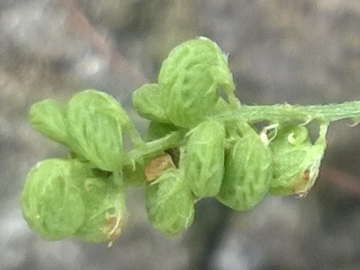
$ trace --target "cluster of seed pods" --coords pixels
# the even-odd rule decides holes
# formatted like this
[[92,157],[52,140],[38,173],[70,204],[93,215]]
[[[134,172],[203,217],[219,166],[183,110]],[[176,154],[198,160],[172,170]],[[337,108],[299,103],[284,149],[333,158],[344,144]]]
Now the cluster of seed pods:
[[[250,123],[240,119],[222,117],[241,112],[241,104],[234,94],[235,86],[227,62],[227,58],[216,44],[207,38],[198,38],[184,43],[173,49],[161,67],[157,83],[145,84],[133,93],[133,105],[138,114],[150,121],[146,142],[143,141],[120,104],[111,96],[95,90],[88,90],[75,94],[65,106],[51,98],[34,104],[30,112],[30,122],[34,129],[69,149],[69,157],[62,159],[49,159],[39,162],[28,174],[21,197],[23,215],[30,227],[47,240],[58,240],[68,237],[76,237],[89,242],[112,242],[119,236],[127,217],[125,202],[125,189],[132,185],[145,185],[146,208],[153,227],[167,235],[177,234],[190,226],[195,218],[194,204],[201,198],[214,197],[220,202],[238,211],[250,210],[262,200],[267,193],[278,195],[297,194],[303,197],[314,184],[326,145],[327,123],[319,123],[319,137],[313,144],[310,140],[306,126],[300,123],[273,123],[259,131]],[[123,148],[123,132],[131,138],[133,149],[127,152]],[[177,134],[170,148],[161,145],[173,134]],[[221,97],[222,91],[226,94],[226,98]]]
[[[305,195],[314,183],[326,144],[325,136],[327,125],[321,125],[321,131],[318,140],[312,145],[305,126],[286,123],[270,125],[271,129],[258,132],[251,124],[244,121],[221,121],[220,114],[241,110],[240,102],[234,97],[234,85],[227,63],[227,58],[216,44],[204,37],[184,43],[175,48],[164,62],[159,75],[158,84],[147,84],[134,92],[133,103],[138,114],[152,121],[149,128],[150,140],[154,140],[178,130],[186,130],[185,138],[177,150],[177,160],[173,160],[170,154],[162,153],[148,164],[146,199],[149,218],[155,228],[167,234],[175,234],[189,227],[194,217],[194,203],[204,197],[214,197],[222,203],[238,211],[246,211],[251,209],[261,201],[267,193],[282,195],[292,194]],[[222,89],[227,95],[227,102],[219,96]],[[163,131],[156,136],[158,130]]]

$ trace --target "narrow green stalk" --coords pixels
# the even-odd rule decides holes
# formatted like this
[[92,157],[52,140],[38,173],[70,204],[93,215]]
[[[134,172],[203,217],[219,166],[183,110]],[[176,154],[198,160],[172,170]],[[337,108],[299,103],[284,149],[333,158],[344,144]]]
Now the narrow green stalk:
[[[290,104],[266,106],[252,106],[242,105],[237,113],[233,111],[229,114],[222,115],[219,119],[227,122],[242,121],[252,123],[263,121],[268,121],[272,123],[297,122],[308,122],[315,120],[322,122],[331,122],[346,119],[352,119],[355,123],[360,120],[360,101],[354,101],[341,104],[317,105],[310,106],[290,105]],[[170,135],[154,141],[145,143],[141,146],[129,152],[127,156],[128,164],[138,160],[144,156],[155,155],[160,152],[173,147],[178,147],[182,140],[185,131],[178,131],[170,134]]]
[[145,143],[141,146],[130,151],[127,155],[127,160],[124,164],[132,164],[135,160],[135,162],[145,156],[154,155],[163,151],[170,148],[177,147],[178,147],[181,142],[183,139],[186,132],[187,131],[181,130],[179,131],[173,132],[167,136],[157,140]]
[[232,112],[232,114],[223,115],[221,118],[226,121],[233,121],[237,119],[253,123],[263,121],[269,121],[275,123],[291,122],[295,121],[304,122],[315,120],[323,122],[331,122],[346,119],[351,119],[356,122],[360,121],[360,101],[354,101],[341,104],[318,105],[308,106],[292,105],[288,104],[267,106],[252,106],[242,105],[237,113]]

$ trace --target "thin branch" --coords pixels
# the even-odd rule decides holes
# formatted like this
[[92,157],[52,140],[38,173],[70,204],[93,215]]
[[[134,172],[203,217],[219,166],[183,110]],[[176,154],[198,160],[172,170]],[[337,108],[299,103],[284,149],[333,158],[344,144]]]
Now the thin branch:
[[112,40],[106,37],[93,26],[91,24],[73,0],[58,0],[64,7],[67,13],[67,19],[72,28],[78,36],[84,39],[104,58],[109,61],[111,67],[113,68],[123,76],[129,78],[132,83],[137,86],[141,86],[148,81],[145,76],[132,66],[121,54],[117,49]]

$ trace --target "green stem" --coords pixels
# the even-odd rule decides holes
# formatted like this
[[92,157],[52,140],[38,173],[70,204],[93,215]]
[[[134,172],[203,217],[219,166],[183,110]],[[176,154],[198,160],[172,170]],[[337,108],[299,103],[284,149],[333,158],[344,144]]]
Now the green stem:
[[282,105],[262,106],[252,106],[242,105],[236,114],[233,110],[231,115],[228,113],[220,117],[225,121],[241,120],[252,123],[263,121],[269,121],[273,123],[292,122],[296,121],[305,122],[315,120],[323,122],[332,122],[348,118],[354,120],[355,122],[360,120],[360,101],[355,101],[353,102],[348,102],[341,104],[318,105],[308,106],[292,105],[286,104]]
[[[297,122],[309,122],[313,120],[317,120],[321,122],[326,123],[348,118],[356,121],[360,121],[360,101],[354,101],[341,104],[318,105],[308,106],[292,105],[286,104],[282,105],[262,106],[253,106],[241,105],[238,111],[234,110],[223,114],[217,119],[227,122],[239,121],[253,123],[263,121],[268,121],[272,123]],[[181,130],[172,133],[160,139],[154,141],[143,143],[128,153],[126,164],[132,164],[145,156],[155,155],[169,148],[179,147],[185,135],[186,131]]]
[[153,141],[144,143],[143,145],[130,151],[127,155],[127,160],[126,164],[132,164],[135,160],[135,162],[146,156],[153,155],[160,153],[165,150],[171,148],[178,147],[183,139],[185,135],[186,131],[182,130],[174,132],[173,132],[166,136],[160,139]]

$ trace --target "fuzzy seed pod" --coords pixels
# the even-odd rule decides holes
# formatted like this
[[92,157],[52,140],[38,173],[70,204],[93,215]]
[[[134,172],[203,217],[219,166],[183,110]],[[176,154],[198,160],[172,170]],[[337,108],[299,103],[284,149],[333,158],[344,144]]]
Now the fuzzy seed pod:
[[102,92],[94,90],[87,90],[77,94],[70,100],[67,115],[67,119],[69,132],[74,142],[70,146],[74,152],[83,158],[92,162],[99,169],[107,171],[114,171],[119,170],[122,166],[124,152],[122,138],[122,126],[128,117],[118,102],[110,96]]
[[29,119],[32,126],[35,130],[43,134],[49,138],[64,145],[68,145],[70,140],[67,129],[66,124],[66,107],[60,103],[52,99],[46,99],[33,104],[31,107],[29,115]]
[[241,131],[242,135],[241,137],[235,135],[233,145],[226,153],[225,160],[225,170],[223,182],[221,189],[217,197],[219,201],[233,209],[239,211],[246,211],[251,209],[261,201],[267,193],[272,177],[272,158],[269,148],[265,145],[256,132],[245,123],[242,123]]
[[[95,178],[87,178],[82,181],[79,181],[78,185],[85,207],[85,211],[83,223],[74,234],[74,236],[88,242],[110,242],[110,244],[118,238],[127,217],[125,206],[125,195],[123,190],[113,185],[113,179]],[[113,178],[114,176],[109,177]]]
[[132,96],[133,105],[135,109],[140,116],[145,118],[149,120],[160,122],[170,122],[166,117],[164,113],[163,107],[161,103],[161,99],[159,90],[159,86],[156,84],[145,84],[135,91]]
[[21,197],[21,206],[24,217],[31,229],[47,240],[59,240],[73,235],[79,228],[83,222],[85,214],[85,206],[80,193],[74,182],[72,171],[72,163],[66,160],[56,159],[48,159],[37,164],[28,174]]
[[191,191],[198,197],[209,197],[217,195],[220,190],[224,173],[225,139],[225,127],[220,123],[213,120],[207,120],[198,125],[195,129],[191,130],[189,134],[189,138],[186,145],[186,152],[184,158],[184,164],[185,178]]
[[191,191],[187,187],[182,174],[180,171],[174,169],[170,169],[159,177],[157,180],[148,184],[146,190],[146,202],[148,217],[154,228],[165,234],[170,235],[177,234],[186,229],[192,224],[194,217],[194,197]]
[[320,134],[318,139],[313,145],[311,142],[306,127],[297,125],[291,125],[280,127],[277,132],[275,137],[270,143],[270,147],[272,151],[274,160],[274,179],[272,180],[269,192],[275,195],[283,195],[296,194],[300,196],[305,196],[314,184],[319,172],[319,169],[326,145],[326,138],[327,124],[322,124],[320,127]]
[[94,171],[88,164],[73,160],[51,159],[39,163],[31,170],[26,181],[21,198],[21,206],[24,217],[27,221],[30,228],[47,240],[57,240],[68,237],[74,236],[88,242],[113,242],[120,234],[122,226],[126,218],[125,201],[125,196],[123,191],[114,185],[113,175],[103,174]]
[[182,43],[171,51],[168,57],[163,63],[159,75],[158,80],[163,108],[167,119],[171,120],[175,125],[187,128],[193,128],[207,117],[213,114],[219,97],[219,92],[221,88],[232,98],[235,87],[231,74],[228,67],[227,58],[221,51],[217,44],[206,38],[200,38]]

